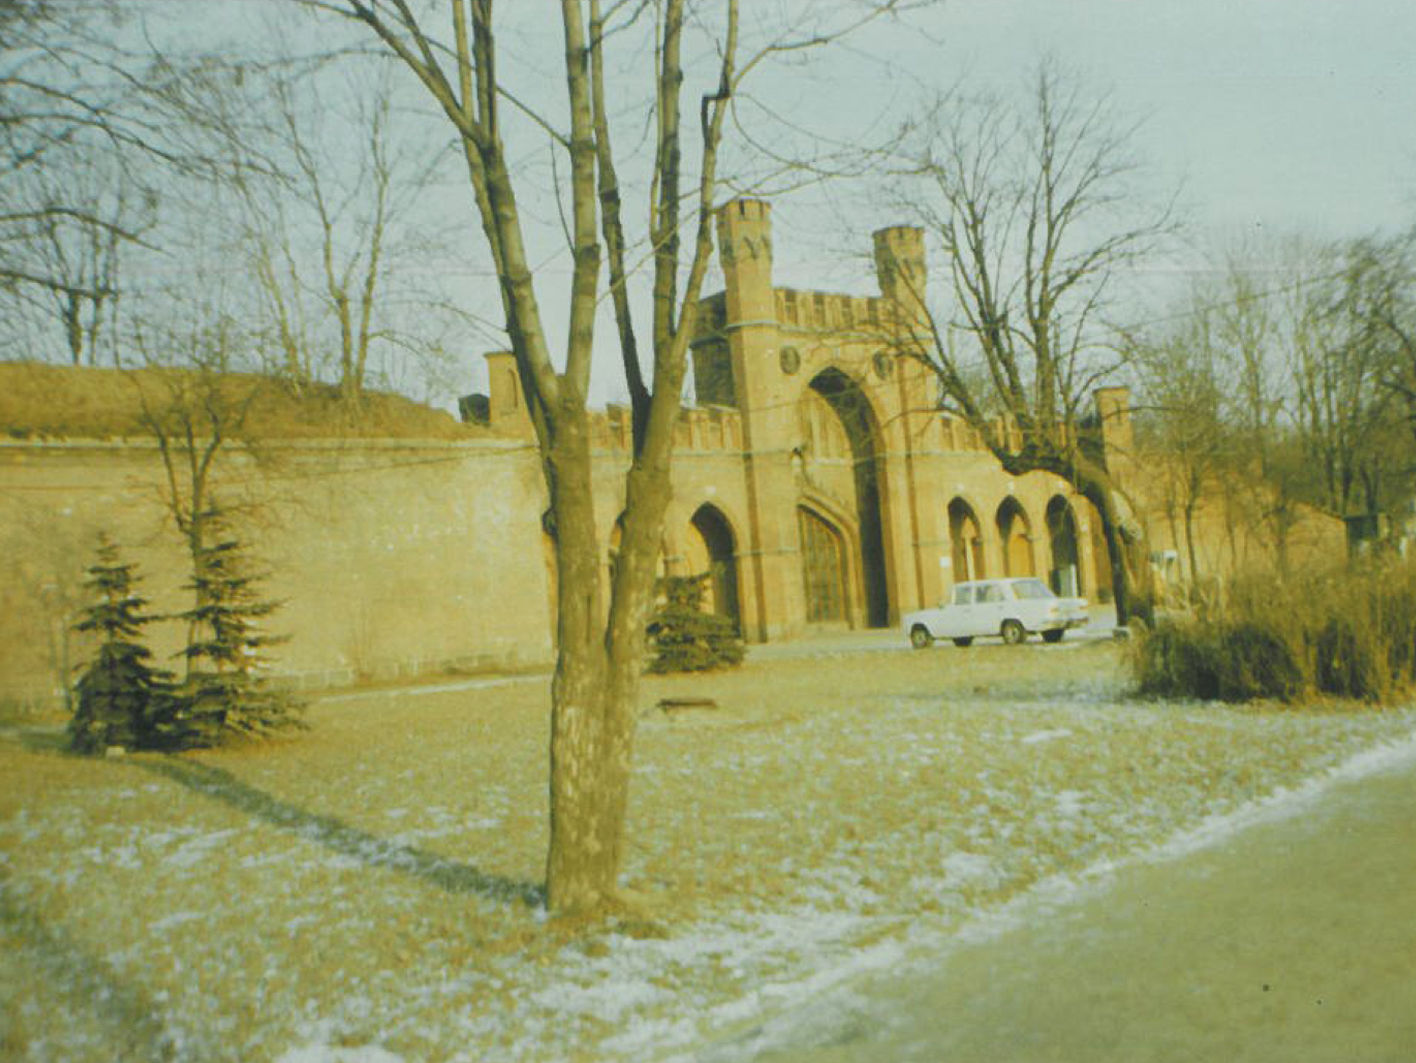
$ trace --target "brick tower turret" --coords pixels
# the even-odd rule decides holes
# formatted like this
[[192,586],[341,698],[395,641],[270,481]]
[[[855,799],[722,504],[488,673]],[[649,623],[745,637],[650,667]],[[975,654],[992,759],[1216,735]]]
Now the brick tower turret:
[[761,200],[737,199],[725,205],[718,218],[718,234],[720,257],[726,283],[727,319],[738,325],[769,321],[775,324],[775,305],[772,284],[772,257],[770,205]]
[[796,496],[790,460],[795,418],[782,415],[798,395],[801,382],[782,368],[776,298],[772,283],[772,240],[769,204],[744,198],[724,205],[718,220],[719,249],[725,281],[723,333],[729,352],[735,401],[742,417],[745,473],[748,494],[747,565],[751,570],[752,595],[742,603],[745,633],[755,640],[769,640],[790,633],[803,615],[798,539],[794,507],[782,502]]
[[874,251],[878,282],[883,298],[899,306],[906,318],[920,319],[924,310],[926,291],[926,267],[923,230],[917,227],[896,226],[879,230],[874,233]]

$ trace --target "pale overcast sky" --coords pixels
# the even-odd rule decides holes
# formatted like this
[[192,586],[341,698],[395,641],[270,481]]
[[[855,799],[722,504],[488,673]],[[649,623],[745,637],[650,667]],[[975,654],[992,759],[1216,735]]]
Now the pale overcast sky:
[[[848,138],[867,136],[872,123],[899,120],[932,88],[979,87],[1016,92],[1042,56],[1054,56],[1090,90],[1111,91],[1121,115],[1142,120],[1135,147],[1149,166],[1158,199],[1179,188],[1181,205],[1197,244],[1214,248],[1249,233],[1337,238],[1408,228],[1416,219],[1416,0],[951,0],[942,6],[908,15],[908,27],[880,24],[836,51],[815,53],[809,65],[770,72],[756,90],[808,125]],[[779,283],[867,293],[874,287],[865,263],[870,229],[897,221],[866,182],[813,191],[773,204]],[[501,0],[500,18],[539,28],[506,38],[500,69],[513,78],[535,67],[528,84],[543,88],[547,100],[563,100],[550,0]],[[800,0],[744,0],[745,18],[765,18]],[[219,9],[229,18],[260,5],[228,2]],[[549,228],[558,229],[553,203],[538,211]],[[812,0],[809,10],[820,11],[839,0]],[[544,276],[550,286],[562,268],[552,263]],[[468,264],[473,284],[486,284]],[[469,213],[469,237],[477,228]]]
[[[953,0],[938,11],[910,16],[921,33],[903,36],[884,28],[860,48],[853,80],[860,90],[843,115],[883,98],[908,103],[915,82],[1018,91],[1041,56],[1052,56],[1080,76],[1088,89],[1110,91],[1121,115],[1141,120],[1135,143],[1160,197],[1176,189],[1195,241],[1211,246],[1249,234],[1300,234],[1325,239],[1404,229],[1416,222],[1416,3],[1411,0]],[[806,204],[780,203],[775,215],[782,222],[809,216]]]
[[1028,62],[1039,53],[1052,51],[1100,85],[1113,86],[1121,103],[1146,118],[1141,145],[1163,173],[1183,178],[1199,219],[1217,226],[1299,229],[1333,237],[1409,223],[1416,212],[1416,4],[1409,0],[956,0],[937,18],[944,40],[944,61],[984,75]]

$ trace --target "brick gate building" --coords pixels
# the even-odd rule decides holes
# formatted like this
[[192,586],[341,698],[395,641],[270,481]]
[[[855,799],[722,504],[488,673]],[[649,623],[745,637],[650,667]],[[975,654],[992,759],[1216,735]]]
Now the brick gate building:
[[[1091,506],[1058,477],[1042,473],[1009,477],[966,425],[937,412],[935,379],[925,367],[892,354],[884,340],[897,308],[924,288],[925,266],[922,230],[890,227],[875,234],[878,295],[858,295],[780,288],[773,285],[770,206],[760,200],[737,200],[724,207],[718,231],[725,290],[703,299],[692,355],[697,406],[684,410],[673,465],[673,494],[664,541],[664,569],[673,574],[712,572],[712,607],[736,618],[753,641],[771,641],[820,626],[879,627],[895,623],[903,612],[938,602],[958,579],[1035,574],[1064,590],[1095,598],[1109,594],[1099,526]],[[489,355],[492,425],[530,435],[511,354]],[[622,471],[629,444],[629,411],[611,406],[600,426],[604,471]],[[613,552],[621,477],[605,475],[598,496],[608,550]],[[1129,428],[1123,408],[1105,420],[1114,442]],[[1111,391],[1098,400],[1124,404],[1124,392]]]

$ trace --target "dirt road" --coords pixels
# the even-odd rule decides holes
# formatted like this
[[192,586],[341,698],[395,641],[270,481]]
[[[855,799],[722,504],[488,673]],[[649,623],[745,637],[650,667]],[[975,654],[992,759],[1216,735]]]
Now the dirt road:
[[859,1061],[1149,1063],[1168,1061],[1315,1063],[1410,1063],[1416,1059],[1416,759],[1408,755],[1374,774],[1335,784],[1315,800],[1174,860],[1128,867],[1109,885],[986,940],[953,948],[932,971],[856,987],[854,999],[798,1023],[791,1041],[758,1035],[739,1040],[737,1058],[845,1063]]

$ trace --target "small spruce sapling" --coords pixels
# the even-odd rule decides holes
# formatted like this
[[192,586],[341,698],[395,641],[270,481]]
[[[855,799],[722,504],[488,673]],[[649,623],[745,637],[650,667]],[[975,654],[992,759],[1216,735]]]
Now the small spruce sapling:
[[99,753],[110,747],[145,749],[159,747],[176,709],[171,674],[150,666],[151,651],[141,641],[142,628],[154,618],[141,612],[148,602],[134,593],[136,564],[121,561],[116,545],[101,536],[97,563],[89,567],[85,587],[93,591],[94,600],[74,629],[97,636],[100,640],[96,655],[76,680],[76,705],[68,729],[70,748],[81,753]]
[[662,578],[658,584],[663,601],[647,628],[654,647],[654,656],[649,665],[649,671],[659,673],[704,671],[737,666],[744,658],[745,648],[735,623],[728,617],[706,612],[703,608],[704,587],[710,575],[706,573],[695,576]]
[[184,702],[179,743],[185,746],[213,746],[232,736],[265,737],[282,730],[301,726],[302,704],[286,692],[271,687],[259,673],[266,662],[263,650],[286,639],[261,633],[258,622],[275,611],[280,603],[261,598],[258,587],[265,574],[252,572],[243,543],[231,534],[225,511],[215,504],[203,515],[208,541],[194,551],[194,573],[188,588],[195,593],[194,608],[180,615],[190,624],[189,644],[181,654],[187,658],[188,672],[182,691]]

